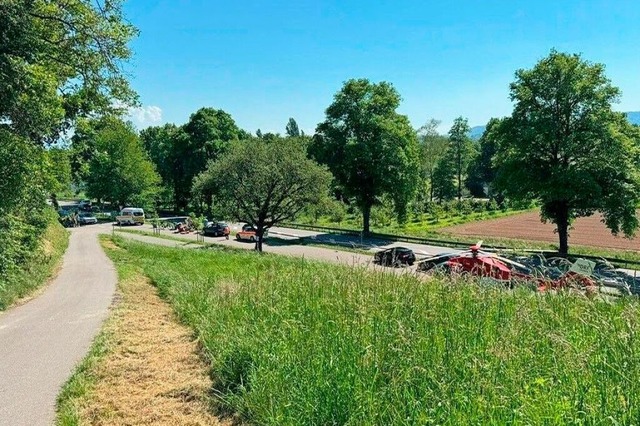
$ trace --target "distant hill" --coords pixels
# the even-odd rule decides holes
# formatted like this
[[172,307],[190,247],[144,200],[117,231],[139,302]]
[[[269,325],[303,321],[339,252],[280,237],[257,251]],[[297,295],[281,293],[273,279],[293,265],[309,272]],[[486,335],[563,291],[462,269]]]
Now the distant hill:
[[640,125],[640,111],[636,111],[634,112],[626,112],[627,118],[631,123],[636,125]]
[[[477,140],[481,137],[485,130],[486,126],[475,126],[470,129],[469,133],[469,137],[472,139]],[[625,112],[630,123],[640,126],[640,111],[635,111],[633,112]]]
[[480,139],[486,128],[486,126],[475,126],[470,129],[469,133],[469,137],[472,139],[476,140]]

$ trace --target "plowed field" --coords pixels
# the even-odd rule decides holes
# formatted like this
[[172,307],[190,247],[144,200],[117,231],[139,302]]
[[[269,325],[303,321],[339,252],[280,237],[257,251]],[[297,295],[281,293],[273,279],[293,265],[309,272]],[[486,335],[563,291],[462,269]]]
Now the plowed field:
[[[558,243],[558,236],[554,232],[555,226],[549,223],[545,224],[540,221],[539,212],[535,211],[507,217],[476,222],[444,228],[441,231],[458,235],[478,237],[494,237],[520,239]],[[631,240],[620,236],[614,237],[601,221],[602,215],[595,215],[590,217],[577,219],[570,231],[569,245],[578,245],[640,251],[640,235]]]

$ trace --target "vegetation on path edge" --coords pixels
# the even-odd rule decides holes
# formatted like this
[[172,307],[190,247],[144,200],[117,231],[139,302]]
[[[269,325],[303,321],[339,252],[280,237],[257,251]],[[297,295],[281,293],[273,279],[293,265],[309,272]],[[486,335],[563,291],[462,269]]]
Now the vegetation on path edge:
[[50,222],[42,236],[37,248],[24,259],[22,265],[9,272],[4,281],[0,281],[0,311],[6,309],[19,299],[29,296],[49,280],[58,268],[69,243],[69,233],[55,220]]

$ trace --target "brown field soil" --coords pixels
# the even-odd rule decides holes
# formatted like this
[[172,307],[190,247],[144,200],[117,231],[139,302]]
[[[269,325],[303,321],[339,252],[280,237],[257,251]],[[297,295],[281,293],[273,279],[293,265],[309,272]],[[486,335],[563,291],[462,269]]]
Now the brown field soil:
[[[479,237],[494,237],[518,239],[558,243],[558,236],[554,231],[556,226],[550,223],[545,224],[541,222],[539,212],[534,211],[506,217],[464,224],[450,227],[442,228],[440,231],[457,235]],[[621,236],[615,237],[611,233],[601,221],[603,216],[597,214],[590,217],[577,219],[570,231],[569,240],[569,245],[575,245],[628,250],[640,250],[640,235],[632,239],[628,239]]]

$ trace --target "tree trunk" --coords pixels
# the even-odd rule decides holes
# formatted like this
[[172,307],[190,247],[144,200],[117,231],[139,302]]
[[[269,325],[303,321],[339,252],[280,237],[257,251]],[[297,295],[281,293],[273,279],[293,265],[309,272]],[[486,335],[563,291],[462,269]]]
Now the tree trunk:
[[365,235],[369,235],[370,233],[370,222],[371,206],[372,208],[371,203],[366,202],[362,209],[363,215],[363,234]]
[[264,227],[265,226],[261,225],[260,226],[256,226],[256,233],[255,250],[259,252],[263,252],[263,243]]
[[568,207],[566,203],[561,203],[559,207],[558,206],[556,221],[557,226],[557,230],[559,237],[559,254],[563,256],[567,256],[569,247],[568,246],[568,239],[569,217],[569,211]]
[[429,182],[430,188],[430,201],[432,204],[434,197],[434,193],[433,176],[433,172],[430,172]]
[[459,146],[458,149],[458,164],[457,171],[458,195],[458,202],[462,201],[461,200],[462,190],[461,184],[462,166],[462,161],[461,146]]

